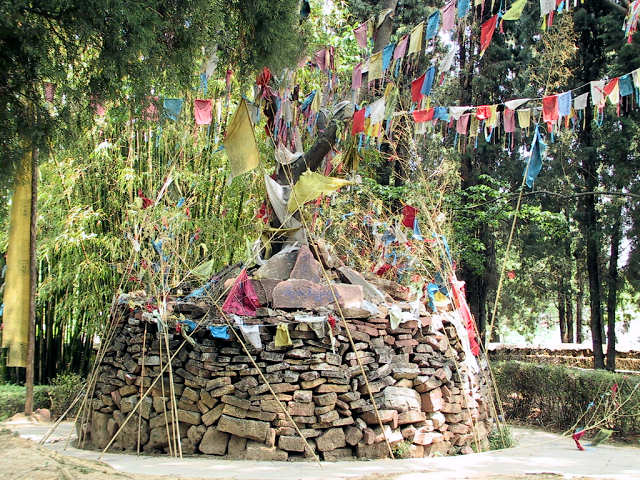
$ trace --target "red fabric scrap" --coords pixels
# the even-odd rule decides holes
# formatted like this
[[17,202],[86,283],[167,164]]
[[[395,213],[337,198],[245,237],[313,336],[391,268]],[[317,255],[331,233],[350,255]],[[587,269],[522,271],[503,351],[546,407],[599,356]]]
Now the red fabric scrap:
[[425,110],[413,111],[412,114],[415,122],[418,123],[426,122],[432,120],[434,115],[434,108],[430,108]]
[[334,316],[333,315],[329,315],[328,318],[328,322],[331,328],[332,332],[334,332],[336,327],[336,320]]
[[379,270],[375,271],[375,273],[376,275],[381,276],[385,274],[386,272],[392,268],[392,265],[386,263],[377,269]]
[[236,279],[222,307],[223,312],[230,314],[235,314],[245,316],[255,316],[257,309],[260,305],[258,298],[252,283],[247,274],[245,268]]
[[478,356],[480,349],[476,337],[475,328],[475,324],[466,300],[465,286],[465,282],[461,281],[458,281],[453,273],[450,277],[453,293],[453,297],[463,320],[468,336],[471,350],[474,356]]
[[139,189],[138,192],[138,197],[142,199],[142,208],[145,209],[149,207],[153,204],[153,201],[149,198],[145,197],[141,189]]
[[543,97],[543,121],[546,123],[552,123],[558,120],[559,116],[558,103],[558,96],[556,95],[549,96]]
[[468,114],[463,114],[457,121],[456,127],[456,131],[458,134],[465,135],[467,134],[468,127],[470,116],[472,114],[466,113]]
[[359,133],[364,132],[365,118],[366,109],[362,108],[354,113],[352,125],[352,135],[355,135]]
[[585,450],[583,446],[581,445],[580,440],[584,435],[586,432],[584,429],[573,434],[572,437],[576,445],[579,450],[583,451]]
[[407,227],[413,229],[414,227],[415,219],[417,212],[416,208],[409,205],[404,205],[402,212],[403,215],[402,224]]
[[421,92],[422,86],[426,73],[426,71],[424,74],[415,80],[411,84],[411,94],[412,102],[416,103],[420,101],[423,96]]
[[495,31],[496,26],[498,18],[497,14],[482,24],[481,29],[481,55],[487,49],[490,44]]
[[483,106],[478,106],[476,110],[476,118],[480,120],[485,120],[490,118],[492,113],[491,114],[491,109],[489,105],[481,105]]
[[226,88],[229,89],[231,85],[231,81],[233,73],[234,72],[230,69],[227,69],[225,77]]
[[504,129],[505,133],[511,133],[515,132],[516,128],[515,117],[515,111],[507,108],[505,108],[503,116],[504,120]]

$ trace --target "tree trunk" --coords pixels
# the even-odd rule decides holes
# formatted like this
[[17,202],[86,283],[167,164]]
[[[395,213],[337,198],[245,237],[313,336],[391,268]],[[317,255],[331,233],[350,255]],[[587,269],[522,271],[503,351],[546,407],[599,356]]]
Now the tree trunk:
[[576,277],[577,288],[578,286],[576,297],[576,343],[580,343],[584,342],[582,326],[583,322],[583,312],[584,290],[582,269],[580,264],[577,260]]
[[572,303],[572,299],[571,290],[570,290],[564,295],[566,314],[567,336],[567,343],[574,343],[574,323]]
[[622,208],[620,204],[615,211],[615,218],[611,237],[610,256],[608,276],[607,318],[608,327],[607,332],[608,341],[607,345],[606,362],[606,368],[611,371],[615,371],[616,343],[615,324],[617,301],[618,277],[618,268],[619,246],[621,238],[621,222]]
[[38,149],[33,147],[31,158],[31,206],[30,229],[30,293],[29,324],[29,341],[27,355],[27,361],[25,383],[26,387],[25,400],[25,408],[24,412],[26,416],[30,416],[33,411],[33,394],[34,380],[35,358],[35,334],[36,327],[35,322],[36,310],[35,301],[37,281],[36,237],[37,221],[37,177]]
[[[389,42],[393,27],[393,21],[392,16],[395,11],[398,0],[382,0],[379,13],[390,8],[392,10],[391,14],[387,15],[384,21],[380,26],[375,33],[373,52],[377,52],[383,49]],[[373,21],[377,21],[377,19]]]
[[565,308],[565,299],[562,279],[559,279],[557,287],[557,304],[559,323],[560,335],[562,343],[568,343],[567,334]]

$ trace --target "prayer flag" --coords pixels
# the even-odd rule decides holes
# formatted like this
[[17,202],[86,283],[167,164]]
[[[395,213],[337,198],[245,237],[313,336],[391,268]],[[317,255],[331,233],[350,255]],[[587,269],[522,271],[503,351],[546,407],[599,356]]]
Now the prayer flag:
[[352,127],[352,135],[356,135],[356,134],[364,132],[365,120],[365,115],[366,111],[364,107],[359,110],[355,111],[353,118]]
[[231,174],[231,178],[235,177],[251,170],[257,167],[259,163],[259,154],[256,142],[253,125],[250,119],[249,114],[245,100],[243,99],[237,109],[227,129],[224,141],[224,147],[230,160]]
[[619,92],[621,96],[627,96],[633,94],[633,82],[631,74],[627,74],[619,78]]
[[360,47],[364,49],[367,48],[368,39],[367,36],[368,28],[367,21],[355,29],[354,32],[355,37]]
[[478,106],[476,110],[476,118],[479,120],[485,120],[490,118],[491,116],[491,107],[487,105],[481,105],[483,106]]
[[214,325],[207,327],[210,332],[210,333],[213,338],[217,338],[225,340],[229,340],[231,338],[227,326],[212,326]]
[[450,106],[449,108],[449,112],[452,118],[456,120],[460,118],[464,113],[472,108],[473,107],[467,106]]
[[504,20],[518,20],[521,16],[524,8],[526,4],[527,0],[517,0],[512,3],[510,7],[505,13],[502,18]]
[[385,106],[385,99],[386,98],[382,97],[369,105],[370,119],[372,125],[380,123],[384,120]]
[[293,213],[301,206],[310,201],[314,200],[321,195],[326,195],[332,193],[342,187],[353,183],[344,179],[329,177],[307,170],[301,176],[293,188],[288,204],[288,209],[289,213]]
[[553,123],[558,120],[559,116],[558,109],[558,95],[551,95],[549,96],[543,97],[542,103],[543,109],[543,121],[549,124]]
[[258,298],[252,283],[247,274],[246,269],[243,269],[236,279],[222,307],[222,311],[228,314],[234,314],[244,316],[255,316],[257,310],[260,306]]
[[429,16],[427,22],[426,35],[426,39],[429,40],[433,38],[437,35],[439,29],[440,17],[440,11],[438,10]]
[[432,120],[434,117],[434,108],[427,108],[429,109],[421,110],[414,110],[412,113],[415,122],[418,123],[426,122]]
[[401,223],[408,228],[413,228],[417,212],[416,208],[409,205],[404,205],[402,209],[403,218]]
[[31,293],[30,272],[30,248],[31,232],[30,228],[31,216],[31,186],[32,182],[31,163],[31,150],[27,149],[18,167],[11,207],[7,252],[6,275],[3,301],[4,301],[2,340],[2,348],[8,348],[7,366],[14,367],[26,367],[29,341],[30,297]]
[[520,106],[529,101],[528,97],[525,99],[517,99],[511,100],[504,102],[505,106],[509,109],[511,110],[515,110]]
[[368,79],[368,83],[379,79],[383,77],[382,60],[382,50],[371,55],[369,62]]
[[443,121],[448,122],[450,118],[448,108],[443,106],[438,106],[440,107],[435,107],[435,111],[433,116],[434,120],[437,119]]
[[164,116],[171,120],[176,121],[182,109],[184,99],[178,98],[164,98],[163,101]]
[[441,11],[442,21],[442,27],[443,31],[447,32],[455,28],[455,13],[456,9],[455,4],[455,0],[451,0],[445,4]]
[[573,103],[574,105],[574,109],[578,111],[579,110],[584,110],[587,106],[589,92],[585,92],[585,93],[580,95],[575,98]]
[[481,35],[480,56],[482,56],[490,44],[495,31],[496,26],[498,18],[497,14],[482,24],[481,29]]
[[415,27],[410,34],[409,49],[408,54],[416,54],[420,52],[422,48],[422,43],[424,26],[424,22],[422,22]]
[[457,121],[456,128],[456,132],[459,134],[463,135],[467,134],[467,132],[469,121],[471,115],[472,114],[468,113],[460,116]]
[[603,90],[605,86],[605,83],[602,79],[597,81],[591,81],[590,84],[591,95],[592,101],[594,105],[600,108],[604,106],[605,98],[603,94]]
[[517,110],[518,122],[519,127],[522,128],[529,128],[531,123],[531,109],[520,109],[522,110]]
[[361,89],[362,81],[362,63],[360,63],[354,67],[352,74],[352,89],[357,91],[360,87]]
[[533,188],[533,185],[542,167],[542,161],[545,155],[546,148],[546,144],[543,142],[539,132],[539,127],[536,126],[535,130],[528,162],[525,168],[526,183],[529,188]]
[[212,118],[212,107],[211,100],[207,99],[195,99],[194,102],[194,111],[195,121],[197,125],[207,125],[211,124]]
[[504,122],[504,131],[507,133],[511,133],[515,132],[516,128],[515,119],[515,114],[514,110],[509,109],[505,108],[503,116]]
[[619,105],[619,81],[618,77],[614,78],[604,87],[603,92],[608,98],[612,105]]
[[391,62],[393,55],[395,47],[395,43],[389,43],[389,44],[385,46],[382,52],[382,69],[385,73],[388,68]]
[[556,0],[540,0],[540,16],[542,17],[546,15],[555,10],[556,4]]
[[422,97],[421,89],[425,79],[426,73],[425,73],[411,83],[411,89],[412,103],[416,103],[420,101]]
[[572,99],[571,90],[558,95],[558,112],[560,117],[568,117],[571,113],[571,109]]
[[470,0],[458,0],[457,7],[458,12],[457,14],[458,18],[462,18],[466,16],[470,8]]
[[405,55],[407,48],[409,38],[406,34],[399,42],[396,48],[395,48],[393,57],[395,61],[396,60],[401,58]]
[[435,67],[431,66],[426,70],[424,81],[421,88],[421,94],[425,96],[430,96],[435,77]]
[[278,347],[291,346],[292,342],[289,333],[287,324],[281,323],[277,327],[275,338],[275,346]]

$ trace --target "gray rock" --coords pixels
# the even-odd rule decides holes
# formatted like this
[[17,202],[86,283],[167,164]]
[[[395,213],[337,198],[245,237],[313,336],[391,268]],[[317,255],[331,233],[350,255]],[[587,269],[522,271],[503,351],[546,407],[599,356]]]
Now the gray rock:
[[198,449],[203,453],[208,454],[221,455],[225,455],[229,439],[229,435],[210,426],[207,430],[202,438]]
[[261,442],[265,442],[271,425],[267,422],[254,420],[240,419],[224,415],[222,415],[218,423],[217,429],[223,432],[230,433],[237,436]]

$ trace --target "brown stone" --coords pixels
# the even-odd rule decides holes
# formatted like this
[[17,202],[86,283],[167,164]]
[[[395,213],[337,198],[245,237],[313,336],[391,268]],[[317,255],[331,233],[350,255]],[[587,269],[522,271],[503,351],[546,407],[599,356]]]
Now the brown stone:
[[246,450],[244,458],[247,460],[270,461],[286,461],[288,457],[287,452],[277,448],[278,447],[268,447],[261,443],[249,441],[246,446]]
[[279,448],[286,451],[301,452],[305,452],[305,442],[301,437],[297,436],[279,436],[278,446]]
[[383,303],[385,300],[384,294],[376,287],[370,283],[359,273],[348,267],[344,266],[339,268],[338,271],[352,284],[362,286],[363,290],[364,298],[375,304]]
[[254,278],[259,279],[288,280],[290,276],[298,255],[298,251],[290,251],[292,252],[279,253],[268,259],[253,275]]
[[316,439],[317,449],[322,452],[334,450],[346,446],[345,434],[342,428],[331,428],[324,433]]
[[273,308],[285,308],[314,309],[327,306],[335,301],[328,287],[308,280],[300,279],[290,279],[279,283],[273,290]]
[[320,283],[322,279],[321,272],[321,264],[313,256],[308,246],[304,244],[299,250],[295,264],[289,276],[290,279],[304,279],[316,283]]
[[219,404],[211,410],[203,415],[202,415],[201,419],[205,426],[209,426],[216,422],[221,416],[225,406],[224,404]]
[[442,398],[442,394],[441,389],[437,388],[425,393],[421,394],[422,406],[422,410],[426,412],[433,412],[440,411],[444,404]]
[[260,421],[243,419],[239,419],[232,417],[222,415],[218,423],[217,429],[223,432],[230,433],[237,436],[253,440],[262,442],[264,443],[270,428],[270,423]]
[[426,416],[424,412],[415,410],[411,410],[406,412],[400,413],[398,416],[398,425],[404,425],[408,424],[421,422],[426,420]]
[[342,308],[360,308],[364,298],[362,286],[358,285],[344,284],[337,283],[332,285],[339,303]]
[[226,452],[229,439],[229,435],[218,430],[210,426],[205,433],[198,447],[201,452],[207,454],[224,455]]

